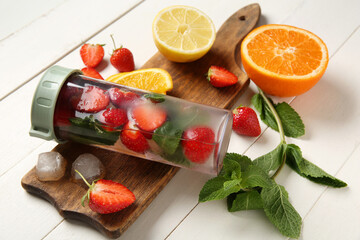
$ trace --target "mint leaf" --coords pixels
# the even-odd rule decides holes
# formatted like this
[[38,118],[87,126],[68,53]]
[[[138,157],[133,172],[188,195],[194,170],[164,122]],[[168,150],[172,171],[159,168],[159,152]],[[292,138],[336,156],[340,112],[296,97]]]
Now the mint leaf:
[[[305,127],[300,117],[296,111],[288,104],[284,102],[277,104],[273,103],[269,97],[268,99],[274,107],[281,121],[284,131],[285,136],[296,138],[301,136],[305,134]],[[259,113],[260,113],[260,117],[263,122],[270,127],[276,131],[279,131],[278,126],[273,113],[260,94],[255,94],[252,98],[251,102]]]
[[326,185],[337,188],[346,187],[347,185],[346,183],[332,176],[314,164],[310,162],[302,157],[302,153],[299,147],[293,144],[288,144],[286,163],[295,171],[300,175],[312,181],[317,183]]
[[279,230],[283,235],[289,237],[294,238],[298,238],[300,234],[301,229],[302,221],[301,217],[291,204],[288,199],[288,194],[283,186],[279,185],[274,182],[273,186],[268,188],[263,188],[261,192],[261,196],[263,203],[264,210],[266,215],[269,219]]
[[239,163],[238,162],[228,158],[224,158],[223,167],[220,173],[219,172],[219,176],[222,176],[227,179],[237,179],[241,177],[241,167]]
[[[225,157],[224,158],[224,165],[226,165],[226,161],[228,160],[237,161],[235,162],[239,163],[241,171],[245,171],[252,163],[251,159],[244,155],[242,155],[235,153],[226,153]],[[223,174],[222,173],[222,171],[220,171],[219,175]]]
[[265,171],[267,173],[268,173],[272,170],[277,170],[275,169],[279,168],[282,163],[284,157],[285,151],[287,145],[282,143],[280,143],[274,150],[266,154],[255,159],[253,162],[254,165],[259,167]]
[[172,155],[170,154],[176,153],[175,152],[179,145],[183,131],[175,126],[171,121],[168,121],[154,131],[152,138],[166,153]]
[[242,181],[241,185],[245,188],[264,187],[269,187],[272,185],[272,181],[266,172],[259,167],[254,165],[249,167],[246,171],[242,173]]
[[228,197],[227,203],[229,212],[232,212],[244,210],[250,210],[259,209],[263,208],[263,205],[261,197],[259,193],[255,190],[250,190],[252,191],[241,191]]
[[195,106],[189,107],[184,107],[180,104],[176,103],[172,103],[168,101],[167,101],[162,104],[165,104],[166,108],[168,111],[168,116],[171,116],[172,121],[176,127],[177,127],[181,129],[185,129],[190,126],[194,125],[203,124],[201,125],[208,123],[210,118],[211,119],[208,112],[199,108]]
[[[278,131],[278,128],[277,123],[274,116],[269,107],[265,102],[261,95],[260,94],[256,94],[252,97],[251,101],[255,108],[260,114],[260,117],[263,122],[270,127],[275,130]],[[272,105],[274,105],[273,104],[272,100],[268,98]]]
[[304,135],[305,133],[305,127],[300,117],[296,111],[288,104],[285,102],[283,102],[274,106],[280,118],[284,130],[284,134],[289,137],[296,138]]
[[153,93],[149,94],[145,94],[144,97],[151,100],[151,101],[156,103],[160,103],[165,101],[165,95],[156,93]]
[[218,176],[218,177],[213,178],[206,182],[199,194],[199,202],[204,202],[208,201],[224,199],[225,198],[231,194],[237,192],[241,189],[240,183],[242,179],[228,180],[222,176]]
[[249,164],[252,164],[250,159],[245,156],[239,155],[241,154],[231,153],[226,153],[226,154],[223,161],[223,166],[219,174],[219,176],[223,176],[227,179],[236,179],[241,177],[241,172],[244,168],[245,170]]
[[88,144],[112,145],[119,139],[120,133],[119,131],[108,131],[104,129],[102,124],[93,117],[93,114],[88,117],[83,118],[85,119],[79,118],[70,118],[69,120],[71,124],[69,128],[68,134],[70,139],[81,143]]
[[186,167],[190,167],[191,163],[184,155],[183,152],[181,145],[180,144],[173,154],[167,154],[165,151],[162,155],[162,157],[168,161],[181,165]]

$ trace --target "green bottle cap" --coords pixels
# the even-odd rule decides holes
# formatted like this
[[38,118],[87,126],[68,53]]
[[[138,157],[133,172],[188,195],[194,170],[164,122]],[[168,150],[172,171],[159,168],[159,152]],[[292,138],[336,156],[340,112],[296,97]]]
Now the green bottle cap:
[[55,139],[58,143],[63,143],[64,141],[57,138],[54,132],[54,128],[53,123],[54,113],[57,100],[59,93],[64,83],[70,75],[75,73],[82,74],[81,70],[74,69],[70,69],[59,66],[52,66],[45,72],[40,81],[35,91],[32,103],[31,116],[31,128],[29,133],[31,137],[32,136],[42,138],[46,140],[51,140]]

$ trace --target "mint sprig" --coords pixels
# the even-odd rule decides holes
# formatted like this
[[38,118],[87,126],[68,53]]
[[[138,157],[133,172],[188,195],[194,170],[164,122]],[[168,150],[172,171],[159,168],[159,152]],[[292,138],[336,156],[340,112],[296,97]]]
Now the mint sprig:
[[95,119],[93,115],[91,115],[84,118],[79,118],[77,117],[69,119],[71,125],[68,132],[69,138],[75,141],[86,144],[112,145],[119,139],[120,133],[119,131],[107,131],[102,123]]
[[300,117],[296,111],[288,104],[284,102],[278,104],[274,104],[271,100],[267,98],[267,101],[260,93],[254,95],[251,100],[252,103],[256,109],[260,113],[260,117],[263,122],[273,129],[279,132],[279,128],[274,113],[271,108],[273,107],[275,109],[278,116],[281,122],[285,136],[290,137],[296,138],[301,136],[305,134],[305,127]]
[[275,182],[275,178],[279,174],[285,163],[300,175],[316,183],[338,188],[347,186],[346,183],[332,176],[311,162],[303,158],[302,153],[300,148],[294,144],[287,144],[284,136],[293,137],[301,137],[305,132],[305,127],[299,115],[289,104],[285,103],[274,104],[272,100],[265,96],[260,88],[259,93],[254,95],[252,99],[252,103],[259,112],[263,122],[273,129],[279,132],[280,138],[280,142],[275,149],[259,157],[252,161],[246,156],[234,153],[227,153],[223,162],[223,167],[218,176],[206,182],[199,195],[199,202],[202,202],[227,198],[228,211],[232,212],[242,210],[259,209],[263,209],[267,217],[278,229],[284,236],[295,238],[300,236],[302,221],[301,217],[289,201],[288,194],[284,187]]

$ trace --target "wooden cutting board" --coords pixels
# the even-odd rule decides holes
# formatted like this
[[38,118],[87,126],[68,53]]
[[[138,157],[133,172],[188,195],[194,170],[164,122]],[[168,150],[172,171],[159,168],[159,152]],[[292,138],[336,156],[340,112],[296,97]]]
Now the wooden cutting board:
[[[167,165],[133,157],[106,150],[69,142],[57,146],[52,150],[60,153],[68,160],[67,174],[59,181],[53,182],[41,182],[36,177],[34,168],[23,177],[21,182],[24,189],[29,192],[45,199],[55,206],[58,211],[64,218],[75,219],[88,223],[110,238],[118,238],[136,219],[146,208],[177,172],[178,168]],[[230,108],[236,99],[248,83],[248,78],[240,69],[240,42],[249,31],[255,27],[260,15],[260,8],[258,4],[251,4],[237,11],[225,22],[219,30],[214,44],[210,51],[200,60],[190,63],[173,63],[164,58],[160,53],[156,53],[142,68],[157,67],[167,69],[173,78],[174,88],[169,94],[184,99],[221,108]],[[70,171],[72,162],[82,153],[92,153],[102,161],[107,171],[106,178],[121,183],[133,191],[137,199],[133,205],[117,213],[102,215],[93,212],[87,207],[81,207],[81,198],[87,190],[79,185],[70,181]],[[211,64],[222,66],[239,76],[239,82],[233,86],[220,89],[212,87],[204,76]]]

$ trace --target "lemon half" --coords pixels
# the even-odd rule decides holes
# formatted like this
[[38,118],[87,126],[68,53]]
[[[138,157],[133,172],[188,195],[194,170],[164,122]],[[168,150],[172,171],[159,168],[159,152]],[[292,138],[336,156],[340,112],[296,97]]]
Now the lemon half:
[[216,29],[211,19],[203,12],[193,7],[185,6],[170,6],[160,11],[154,19],[152,27],[153,37],[155,44],[160,52],[168,59],[175,62],[189,62],[194,61],[202,57],[209,51],[215,40],[216,34]]

